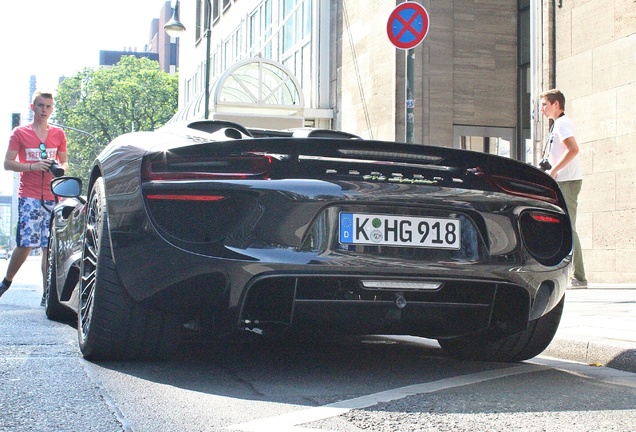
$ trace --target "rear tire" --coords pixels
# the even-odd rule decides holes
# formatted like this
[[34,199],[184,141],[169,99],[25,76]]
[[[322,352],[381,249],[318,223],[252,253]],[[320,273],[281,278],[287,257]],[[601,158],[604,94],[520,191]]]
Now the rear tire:
[[93,187],[87,205],[87,215],[80,274],[80,293],[78,319],[78,335],[80,348],[85,359],[93,360],[112,360],[153,359],[171,354],[171,347],[175,346],[172,322],[169,315],[151,309],[135,301],[124,288],[112,257],[104,183],[102,178],[98,178]]
[[57,290],[57,274],[54,254],[57,249],[57,238],[53,227],[53,223],[51,223],[51,229],[49,243],[47,262],[47,284],[44,297],[45,299],[45,313],[48,319],[57,321],[66,322],[73,320],[75,317],[75,313],[61,304],[59,298]]
[[543,316],[529,323],[528,328],[524,331],[495,340],[490,332],[483,332],[450,339],[442,339],[438,341],[443,350],[453,357],[462,360],[470,360],[500,362],[516,362],[525,360],[535,357],[545,350],[552,340],[558,328],[563,311],[565,297],[549,312]]

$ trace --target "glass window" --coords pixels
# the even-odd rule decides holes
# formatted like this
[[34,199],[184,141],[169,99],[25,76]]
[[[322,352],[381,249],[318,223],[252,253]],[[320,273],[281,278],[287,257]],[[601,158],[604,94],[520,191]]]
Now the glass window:
[[186,80],[185,81],[185,100],[189,100],[194,97],[195,93],[193,90],[192,85],[192,79],[188,79]]
[[295,15],[292,13],[294,0],[284,0],[283,15],[282,41],[282,49],[284,54],[291,49],[294,43],[295,35]]
[[240,27],[232,33],[224,42],[223,47],[225,67],[227,67],[235,63],[240,60],[240,53],[241,43],[240,45],[241,37],[241,29]]
[[283,22],[282,48],[284,53],[292,49],[298,49],[297,44],[301,42],[304,38],[310,38],[311,34],[311,0],[283,0],[282,18]]
[[302,36],[303,38],[311,36],[311,0],[306,0],[303,5],[303,31]]
[[250,16],[249,19],[249,28],[248,33],[249,31],[248,41],[250,49],[256,46],[258,41],[260,37],[261,25],[261,15],[258,10]]
[[196,3],[196,12],[195,36],[195,40],[198,41],[203,37],[203,15],[202,6],[203,0],[197,0]]
[[282,0],[282,16],[283,22],[281,40],[282,53],[280,61],[288,67],[301,82],[301,85],[309,102],[312,87],[311,77],[312,63],[311,48],[312,4],[311,0]]
[[460,136],[460,149],[469,150],[492,154],[506,157],[510,157],[510,141],[497,137],[467,136]]
[[272,0],[265,0],[249,15],[249,27],[247,31],[247,47],[248,56],[260,55],[271,59],[272,12]]
[[[259,56],[282,63],[291,71],[300,82],[306,101],[311,104],[310,95],[315,94],[318,80],[313,71],[313,62],[314,48],[312,39],[313,11],[316,3],[309,0],[262,0],[243,16],[240,25],[231,35],[226,34],[223,40],[215,42],[211,49],[211,83],[219,78],[222,73],[237,62],[250,57]],[[233,4],[234,0],[211,0],[212,8],[212,23],[217,24],[219,20],[224,19],[223,8]],[[191,78],[198,89],[193,88],[186,98],[187,103],[198,97],[203,89],[201,74],[197,69]],[[204,6],[201,0],[197,0],[198,14],[203,15]],[[203,39],[204,27],[202,17],[197,20]]]
[[[211,16],[211,23],[207,23],[210,11],[210,7],[207,0],[197,0],[196,5],[196,40],[199,41],[204,37],[205,31],[208,25],[215,21],[214,15]],[[215,5],[218,4],[218,0],[211,0],[210,2],[213,6],[213,11]]]
[[218,20],[220,16],[219,0],[211,0],[212,8],[212,23],[216,23]]
[[505,157],[511,157],[511,151],[514,138],[514,128],[460,126],[454,126],[454,147],[462,149],[475,151],[492,154]]

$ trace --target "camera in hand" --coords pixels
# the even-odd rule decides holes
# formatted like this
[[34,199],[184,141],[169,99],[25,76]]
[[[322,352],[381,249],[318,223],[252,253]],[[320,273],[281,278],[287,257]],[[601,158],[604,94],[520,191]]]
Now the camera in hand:
[[547,159],[542,159],[539,164],[539,168],[543,171],[547,171],[551,169],[552,167],[552,166]]
[[64,175],[65,173],[64,169],[60,167],[56,160],[51,160],[51,165],[49,166],[49,170],[51,174],[55,177],[59,177]]

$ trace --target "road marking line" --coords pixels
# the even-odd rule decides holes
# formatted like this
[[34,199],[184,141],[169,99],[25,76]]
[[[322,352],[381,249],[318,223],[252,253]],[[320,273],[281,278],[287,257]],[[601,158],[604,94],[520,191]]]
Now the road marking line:
[[229,427],[231,430],[269,432],[288,432],[315,431],[316,429],[299,428],[295,426],[342,415],[354,409],[366,408],[382,402],[388,402],[419,394],[432,393],[443,390],[470,385],[520,374],[531,373],[551,368],[535,364],[522,364],[513,367],[476,373],[427,383],[422,383],[389,390],[304,410],[267,418],[255,420]]

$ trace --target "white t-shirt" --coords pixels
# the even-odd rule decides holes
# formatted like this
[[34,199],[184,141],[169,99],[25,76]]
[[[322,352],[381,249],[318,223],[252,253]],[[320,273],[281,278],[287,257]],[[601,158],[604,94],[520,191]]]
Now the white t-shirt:
[[[552,131],[553,139],[550,147],[548,160],[553,167],[561,158],[567,149],[563,141],[569,137],[573,137],[575,133],[574,129],[574,125],[571,119],[564,115],[555,120]],[[574,159],[569,162],[557,175],[556,181],[582,180],[583,176],[580,160],[580,154],[577,154]]]

